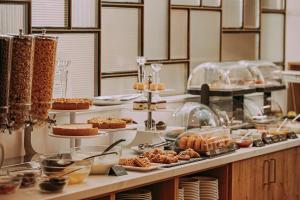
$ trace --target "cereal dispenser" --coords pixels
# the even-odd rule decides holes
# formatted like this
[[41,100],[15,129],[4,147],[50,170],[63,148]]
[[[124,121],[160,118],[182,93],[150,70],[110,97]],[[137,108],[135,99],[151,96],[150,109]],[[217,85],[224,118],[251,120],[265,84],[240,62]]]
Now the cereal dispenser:
[[0,35],[0,92],[1,90],[0,97],[0,118],[1,130],[4,131],[9,127],[8,119],[9,103],[9,92],[10,82],[12,54],[12,36]]
[[31,100],[32,104],[31,109],[32,118],[42,121],[46,120],[48,117],[48,111],[51,107],[52,94],[55,70],[56,55],[57,43],[57,37],[45,36],[45,30],[42,35],[35,35],[35,48],[34,57],[33,72],[32,89]]
[[17,129],[22,127],[29,118],[29,113],[31,105],[31,100],[32,78],[33,69],[34,47],[34,37],[30,35],[23,35],[22,30],[20,30],[20,34],[13,36],[12,64],[11,70],[10,91],[9,97],[10,107],[10,120],[14,122],[13,128]]

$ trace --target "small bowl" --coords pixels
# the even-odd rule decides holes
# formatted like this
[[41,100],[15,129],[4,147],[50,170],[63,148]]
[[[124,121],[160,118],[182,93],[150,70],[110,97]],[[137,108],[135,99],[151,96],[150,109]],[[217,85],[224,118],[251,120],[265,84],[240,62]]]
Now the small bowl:
[[[98,175],[106,175],[108,174],[111,167],[118,164],[121,154],[121,150],[123,149],[119,146],[117,146],[107,152],[117,152],[117,154],[112,154],[99,157],[95,157],[92,165],[91,174]],[[92,156],[98,154],[100,154],[109,146],[105,145],[102,145],[98,146],[91,146],[81,147],[75,148],[74,153],[75,151],[78,155],[83,154],[88,156]]]
[[243,137],[245,138],[239,137],[235,138],[235,143],[239,146],[237,147],[243,148],[247,148],[251,146],[253,142],[253,138],[250,136],[246,137]]
[[[70,154],[70,158],[66,159],[67,158],[61,159],[59,155],[58,158],[55,153],[54,155],[50,156],[43,157],[46,159],[41,160],[40,163],[42,171],[45,176],[54,177],[61,176],[67,173],[75,170],[78,169],[78,171],[76,171],[68,175],[69,179],[69,184],[76,184],[84,182],[86,180],[90,173],[92,164],[93,163],[93,159],[84,160],[76,159],[73,158],[73,155]],[[59,162],[62,161],[64,162]]]
[[66,185],[68,185],[68,178],[66,177],[59,178],[55,177],[49,177],[43,176],[45,177],[41,177],[38,181],[39,188],[41,192],[46,193],[59,193],[63,191]]
[[16,176],[21,174],[22,175],[22,179],[21,183],[20,188],[28,188],[36,186],[37,180],[41,175],[41,171],[39,170],[25,170],[23,171],[18,171],[17,173],[13,172],[8,173]]
[[9,194],[15,192],[20,186],[22,179],[23,176],[19,174],[17,175],[12,175],[0,176],[0,195],[5,194]]

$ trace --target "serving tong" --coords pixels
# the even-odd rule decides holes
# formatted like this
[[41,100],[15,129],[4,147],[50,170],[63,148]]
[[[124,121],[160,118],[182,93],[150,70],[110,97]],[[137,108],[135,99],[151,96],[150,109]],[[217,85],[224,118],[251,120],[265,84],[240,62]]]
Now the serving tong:
[[147,143],[143,144],[139,144],[138,147],[139,150],[158,148],[158,147],[167,146],[171,145],[171,142],[170,141],[166,141],[164,142],[153,144],[149,144]]

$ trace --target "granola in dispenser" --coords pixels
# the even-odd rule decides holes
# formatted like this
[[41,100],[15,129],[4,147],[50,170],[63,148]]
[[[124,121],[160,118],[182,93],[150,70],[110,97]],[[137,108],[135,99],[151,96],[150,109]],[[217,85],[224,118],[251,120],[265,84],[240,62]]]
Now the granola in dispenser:
[[32,104],[31,109],[31,113],[33,117],[40,120],[44,120],[48,118],[48,111],[51,107],[52,94],[55,71],[56,52],[57,46],[57,38],[42,35],[35,37],[35,52],[34,59],[33,74],[32,91],[31,98]]
[[28,118],[30,108],[31,100],[32,77],[33,69],[34,44],[34,36],[24,35],[21,34],[13,37],[12,63],[11,74],[10,92],[9,96],[10,106],[10,118],[15,121],[14,128],[20,128],[25,122]]

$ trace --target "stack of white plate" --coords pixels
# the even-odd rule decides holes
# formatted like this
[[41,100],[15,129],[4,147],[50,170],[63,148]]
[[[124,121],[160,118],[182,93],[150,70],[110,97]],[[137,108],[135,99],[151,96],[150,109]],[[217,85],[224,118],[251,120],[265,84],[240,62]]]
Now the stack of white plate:
[[117,194],[116,199],[117,200],[152,200],[152,195],[150,190],[142,189],[135,189],[137,190],[132,190]]
[[200,187],[199,180],[195,178],[184,178],[180,180],[180,185],[184,190],[184,200],[199,200],[200,194]]
[[197,177],[200,182],[200,199],[203,200],[218,200],[219,198],[218,181],[218,179],[211,177],[205,177],[199,176],[201,177]]
[[178,198],[176,199],[180,200],[184,200],[184,188],[180,187],[178,190]]

